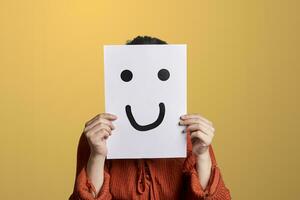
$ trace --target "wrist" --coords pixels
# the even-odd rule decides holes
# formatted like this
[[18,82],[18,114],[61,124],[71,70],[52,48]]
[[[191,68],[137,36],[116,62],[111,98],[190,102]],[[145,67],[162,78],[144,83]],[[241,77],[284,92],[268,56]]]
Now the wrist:
[[91,151],[89,159],[93,161],[105,161],[106,156],[92,152]]
[[197,160],[200,161],[198,160],[203,161],[208,161],[212,158],[210,158],[209,150],[208,149],[202,153],[197,155]]
[[209,151],[206,151],[208,152],[204,152],[203,154],[197,156],[197,171],[207,170],[211,169],[212,165],[211,157],[210,156]]

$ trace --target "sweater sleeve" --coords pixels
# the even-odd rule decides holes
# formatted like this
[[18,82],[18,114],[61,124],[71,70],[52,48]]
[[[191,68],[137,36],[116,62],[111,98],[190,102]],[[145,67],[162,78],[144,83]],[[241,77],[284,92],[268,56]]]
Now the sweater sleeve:
[[[209,146],[209,151],[212,162],[211,175],[207,186],[204,190],[200,183],[199,178],[200,178],[197,172],[196,163],[196,156],[192,153],[191,148],[189,148],[186,160],[185,160],[183,168],[184,184],[184,193],[185,199],[196,200],[205,200],[203,199],[212,200],[230,200],[231,198],[230,191],[225,185],[219,168],[216,161],[212,146]],[[192,144],[188,139],[188,146]]]
[[82,134],[78,145],[77,154],[77,164],[76,171],[75,182],[72,194],[69,198],[69,200],[110,200],[112,199],[112,195],[110,194],[109,185],[110,180],[109,167],[109,161],[105,159],[104,175],[104,179],[103,184],[96,198],[93,197],[93,193],[96,193],[96,190],[89,177],[88,176],[86,169],[88,160],[90,155],[90,149],[86,138],[84,134]]

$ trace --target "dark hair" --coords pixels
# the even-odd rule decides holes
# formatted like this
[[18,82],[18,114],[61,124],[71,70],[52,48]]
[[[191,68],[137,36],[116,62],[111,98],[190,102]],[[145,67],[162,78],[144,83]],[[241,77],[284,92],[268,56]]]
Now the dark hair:
[[168,43],[164,41],[154,37],[146,36],[138,36],[136,37],[132,40],[128,40],[126,43],[126,45],[131,45],[148,44],[166,44]]

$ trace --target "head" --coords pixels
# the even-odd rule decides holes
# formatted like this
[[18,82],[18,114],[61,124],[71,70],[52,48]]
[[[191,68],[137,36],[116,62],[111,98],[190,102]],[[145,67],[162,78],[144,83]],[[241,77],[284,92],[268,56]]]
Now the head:
[[132,40],[128,40],[126,43],[126,45],[140,45],[147,44],[151,45],[152,44],[166,44],[168,43],[164,41],[154,37],[146,36],[138,36],[136,37]]

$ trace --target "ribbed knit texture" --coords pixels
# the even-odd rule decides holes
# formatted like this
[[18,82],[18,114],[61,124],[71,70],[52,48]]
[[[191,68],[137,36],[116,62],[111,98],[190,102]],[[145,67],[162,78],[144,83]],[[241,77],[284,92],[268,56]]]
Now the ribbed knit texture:
[[118,159],[105,161],[104,176],[104,181],[97,198],[93,198],[92,192],[96,190],[87,175],[86,168],[90,153],[89,145],[86,138],[83,133],[79,142],[77,154],[77,161],[76,178],[73,192],[68,200],[185,200],[231,200],[230,192],[224,184],[219,167],[218,168],[212,146],[208,147],[212,161],[212,165],[211,176],[207,187],[203,190],[200,184],[196,166],[196,157],[192,152],[192,146],[189,132],[187,135],[187,158],[148,159]]

